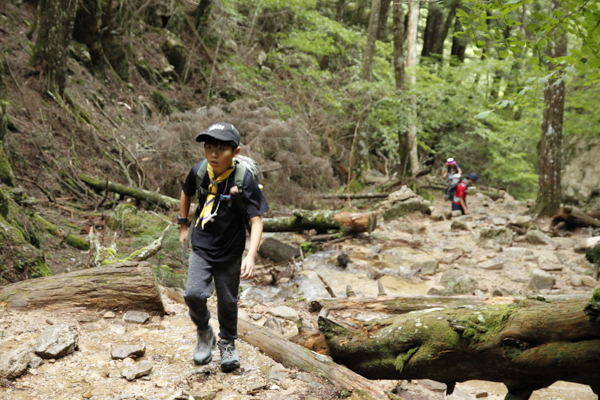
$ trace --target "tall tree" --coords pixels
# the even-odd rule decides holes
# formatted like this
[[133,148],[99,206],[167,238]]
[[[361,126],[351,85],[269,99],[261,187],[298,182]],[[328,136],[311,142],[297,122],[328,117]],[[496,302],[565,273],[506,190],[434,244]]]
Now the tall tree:
[[393,1],[393,32],[394,54],[395,85],[397,89],[402,90],[404,89],[404,43],[405,39],[404,22],[404,18],[402,4],[398,1]]
[[381,0],[381,6],[380,10],[378,26],[377,35],[377,40],[382,40],[385,34],[385,30],[387,26],[387,22],[389,17],[390,7],[392,1],[388,0]]
[[344,16],[345,7],[346,5],[346,1],[344,0],[339,0],[337,1],[336,12],[336,20],[339,22],[341,22]]
[[377,34],[381,4],[381,0],[371,0],[371,11],[368,30],[367,37],[363,59],[362,74],[362,78],[368,81],[372,81],[372,63],[375,49],[375,45]]
[[[406,84],[409,89],[414,89],[416,85],[417,49],[418,23],[420,8],[420,4],[418,0],[407,0],[409,9],[408,13],[407,40],[406,74],[407,80]],[[412,95],[410,100],[411,114],[407,136],[408,158],[410,169],[410,173],[413,175],[418,173],[420,169],[419,164],[417,146],[417,100],[416,95]]]
[[205,29],[208,18],[213,2],[213,0],[200,0],[198,5],[194,12],[194,16],[196,21],[196,26],[199,32],[201,32]]
[[7,98],[7,87],[5,78],[4,67],[4,62],[3,58],[0,58],[0,141],[3,141],[6,135],[7,129],[7,107],[8,103]]
[[[563,72],[563,65],[557,63],[556,59],[567,55],[567,31],[559,24],[553,38],[548,44],[547,52],[549,59],[547,63],[548,70],[555,73],[546,81],[544,92],[544,101],[545,105],[543,117],[542,134],[538,157],[539,171],[539,186],[535,211],[540,215],[552,215],[559,208],[561,200],[562,130],[565,96],[565,85],[562,78]],[[551,13],[561,7],[561,0],[552,0],[551,7]]]
[[[465,59],[466,47],[470,40],[467,36],[461,37],[453,36],[452,41],[452,45],[450,54],[452,59],[456,59],[462,63]],[[460,19],[456,18],[454,26],[454,33],[462,32],[462,25]]]
[[46,85],[49,92],[62,96],[64,92],[67,73],[67,61],[68,51],[72,35],[77,7],[77,0],[42,0],[39,6],[41,7],[40,16],[41,20],[33,57],[33,64],[44,66],[46,77]]

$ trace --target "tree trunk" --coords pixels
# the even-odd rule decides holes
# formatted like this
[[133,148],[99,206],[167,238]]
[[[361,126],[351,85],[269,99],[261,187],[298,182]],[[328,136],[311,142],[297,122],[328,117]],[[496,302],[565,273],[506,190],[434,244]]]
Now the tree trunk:
[[[453,57],[454,58],[461,62],[460,63],[464,62],[465,58],[466,47],[470,40],[468,36],[459,38],[460,37],[453,36],[452,42],[451,53],[451,61]],[[462,32],[462,25],[459,18],[455,18],[454,33],[458,32]]]
[[92,73],[102,76],[104,72],[104,54],[102,46],[102,36],[101,32],[102,24],[102,11],[100,4],[97,0],[82,0],[81,7],[78,7],[75,20],[73,34],[73,40],[77,41],[84,44],[88,47],[92,64]]
[[336,21],[340,22],[343,20],[346,3],[346,1],[344,0],[339,0],[337,1],[336,12]]
[[244,341],[258,348],[268,356],[285,365],[294,367],[300,370],[308,371],[324,378],[344,391],[352,393],[352,399],[374,399],[389,400],[388,395],[379,387],[361,376],[356,374],[345,367],[331,362],[329,357],[317,354],[306,348],[277,336],[266,329],[256,326],[246,320],[238,319],[238,326],[239,338]]
[[393,33],[394,55],[394,60],[395,82],[396,89],[400,90],[404,90],[404,48],[403,50],[405,40],[404,19],[402,4],[397,1],[393,1]]
[[102,181],[81,173],[78,177],[84,182],[93,188],[99,191],[109,190],[109,191],[118,193],[123,196],[128,196],[148,203],[157,205],[164,208],[177,210],[179,207],[179,200],[153,192],[111,182]]
[[[562,144],[562,130],[565,96],[565,85],[562,79],[562,66],[550,61],[547,65],[549,71],[557,71],[546,83],[544,93],[545,107],[542,128],[542,136],[538,155],[539,175],[538,193],[535,211],[538,215],[553,215],[560,205],[562,194],[561,190]],[[567,55],[567,36],[566,31],[548,44],[548,56],[554,59],[563,56]],[[560,1],[553,0],[551,12],[560,7]]]
[[377,35],[377,40],[383,40],[385,33],[389,16],[391,1],[389,0],[381,0],[381,4],[380,9],[378,26]]
[[3,142],[6,136],[8,123],[7,122],[7,108],[8,103],[7,90],[7,86],[5,78],[4,67],[4,62],[0,57],[0,142]]
[[457,8],[459,4],[459,0],[453,0],[449,5],[448,14],[444,23],[440,30],[439,37],[433,41],[431,49],[431,53],[438,56],[440,63],[443,59],[444,44],[448,35],[451,26],[454,21],[456,13]]
[[470,380],[484,380],[502,382],[508,387],[509,392],[506,398],[528,399],[532,391],[546,387],[559,380],[590,385],[596,394],[600,394],[600,371],[597,367],[600,356],[600,288],[591,300],[575,300],[553,303],[530,300],[522,300],[516,304],[420,311],[375,321],[353,329],[319,316],[319,329],[325,336],[327,345],[333,359],[369,379],[430,379],[449,384]]
[[367,37],[363,59],[362,78],[367,81],[372,81],[372,64],[375,48],[375,44],[377,37],[379,18],[381,6],[381,0],[371,0],[371,10]]
[[37,38],[33,58],[34,65],[42,65],[46,74],[46,86],[48,91],[62,97],[65,87],[67,72],[67,61],[69,46],[71,41],[77,7],[77,0],[42,0],[41,11],[41,18],[40,27]]
[[[407,71],[407,85],[409,89],[414,90],[416,85],[417,45],[418,25],[420,3],[416,0],[408,0],[409,10],[409,19],[407,31],[408,40],[406,65]],[[419,172],[419,165],[417,147],[417,98],[415,94],[410,97],[411,113],[409,127],[407,137],[407,145],[409,154],[410,166],[410,171],[409,175],[413,175]]]
[[200,0],[199,4],[194,12],[194,17],[196,21],[196,27],[198,32],[202,33],[206,27],[206,23],[210,14],[211,8],[213,4],[213,0]]
[[436,45],[436,41],[443,40],[440,36],[443,23],[443,9],[435,2],[429,3],[429,6],[425,29],[423,33],[423,38],[422,57],[429,57],[434,55],[432,50]]
[[19,282],[0,288],[0,302],[6,302],[12,307],[20,307],[28,309],[47,307],[58,309],[71,308],[125,309],[136,310],[158,311],[163,315],[165,311],[152,269],[148,262],[125,262],[112,264],[106,267],[89,269]]
[[293,216],[289,217],[267,218],[263,219],[263,232],[281,232],[298,231],[314,229],[318,232],[325,232],[332,229],[341,230],[346,233],[355,232],[370,232],[376,228],[376,213],[369,214],[351,213],[346,212],[338,213],[323,211],[295,211]]

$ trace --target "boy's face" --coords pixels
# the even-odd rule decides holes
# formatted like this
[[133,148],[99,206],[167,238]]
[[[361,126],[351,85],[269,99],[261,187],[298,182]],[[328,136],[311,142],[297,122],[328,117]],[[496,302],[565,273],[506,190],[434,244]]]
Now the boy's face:
[[234,150],[229,146],[222,143],[207,143],[204,144],[205,156],[214,171],[216,177],[217,177],[224,173],[231,165],[233,157],[237,156],[242,148],[238,147]]

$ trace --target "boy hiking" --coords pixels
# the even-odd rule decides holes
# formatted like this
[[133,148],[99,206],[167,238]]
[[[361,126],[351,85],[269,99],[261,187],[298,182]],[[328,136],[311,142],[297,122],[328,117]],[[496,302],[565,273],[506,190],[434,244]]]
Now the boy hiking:
[[467,214],[468,216],[469,212],[466,202],[467,192],[467,188],[472,185],[479,181],[479,176],[474,172],[467,174],[466,179],[461,180],[461,181],[458,185],[454,194],[452,206],[452,211],[459,210],[461,211],[463,215]]
[[[240,134],[234,126],[228,123],[212,124],[206,131],[196,136],[196,142],[204,142],[205,159],[192,168],[183,185],[180,202],[180,214],[176,220],[180,227],[180,243],[185,252],[190,228],[192,250],[189,256],[188,278],[184,298],[189,308],[190,317],[197,328],[197,342],[193,354],[194,362],[199,365],[209,364],[212,359],[212,348],[215,343],[215,336],[212,328],[209,324],[210,314],[207,307],[207,300],[210,296],[213,277],[217,296],[218,317],[220,328],[218,346],[221,353],[221,368],[225,373],[240,367],[239,357],[235,344],[237,338],[238,294],[240,279],[246,280],[254,276],[255,260],[263,229],[260,215],[269,210],[267,202],[257,183],[247,168],[236,186],[237,177],[236,170],[243,171],[245,167],[238,164],[234,157],[240,153]],[[197,191],[199,195],[199,207],[189,229],[188,225],[191,199]],[[248,254],[242,259],[242,255],[245,248],[247,217],[250,225],[250,242]],[[205,172],[201,182],[197,175],[199,171]],[[242,203],[236,196],[242,196]]]

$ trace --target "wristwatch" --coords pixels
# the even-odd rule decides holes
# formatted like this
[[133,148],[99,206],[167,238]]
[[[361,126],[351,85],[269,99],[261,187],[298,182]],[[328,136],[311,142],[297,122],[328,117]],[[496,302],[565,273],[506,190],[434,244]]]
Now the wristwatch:
[[185,224],[187,225],[189,221],[189,218],[182,218],[180,214],[179,216],[178,214],[176,223],[179,225]]

